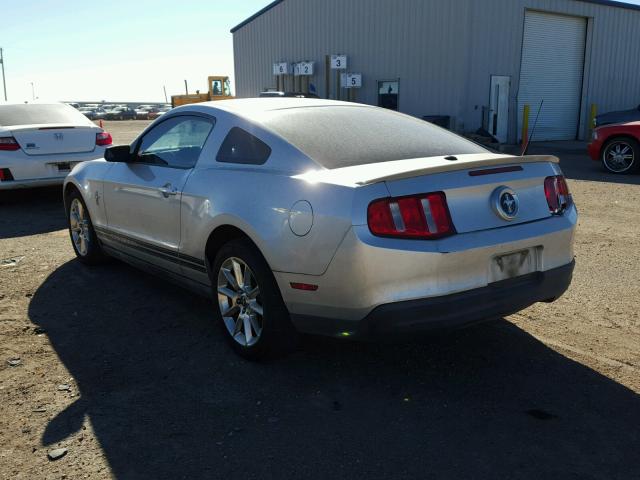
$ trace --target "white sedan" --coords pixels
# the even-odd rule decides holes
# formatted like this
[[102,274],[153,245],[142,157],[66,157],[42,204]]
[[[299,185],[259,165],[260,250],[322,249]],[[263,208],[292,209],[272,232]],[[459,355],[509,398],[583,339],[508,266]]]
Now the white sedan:
[[112,144],[112,136],[98,127],[75,108],[61,103],[41,103],[21,104],[1,103],[0,108],[0,190],[12,189],[62,184],[67,173],[78,163],[102,157],[106,147]]

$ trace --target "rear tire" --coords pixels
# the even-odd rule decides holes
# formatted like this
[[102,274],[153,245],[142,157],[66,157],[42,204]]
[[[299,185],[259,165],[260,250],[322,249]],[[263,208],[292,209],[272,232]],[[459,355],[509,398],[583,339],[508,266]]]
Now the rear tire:
[[214,316],[223,329],[224,335],[238,354],[250,360],[258,360],[282,355],[296,348],[298,341],[298,335],[290,321],[289,313],[282,299],[277,283],[269,266],[255,246],[248,239],[236,239],[227,243],[220,248],[211,264],[210,275],[213,287],[214,309]]
[[603,167],[606,171],[616,174],[627,174],[637,172],[640,168],[640,144],[636,140],[625,137],[618,137],[609,140],[604,146],[601,153],[601,159]]
[[74,189],[67,197],[65,202],[69,232],[72,245],[78,259],[81,262],[88,265],[93,265],[101,263],[106,259],[106,255],[103,251],[98,240],[90,218],[89,212],[83,199],[78,191]]

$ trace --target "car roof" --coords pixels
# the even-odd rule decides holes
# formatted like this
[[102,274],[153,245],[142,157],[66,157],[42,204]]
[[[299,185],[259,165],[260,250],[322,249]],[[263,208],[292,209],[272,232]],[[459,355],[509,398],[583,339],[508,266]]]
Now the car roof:
[[[40,101],[36,100],[36,101],[23,102],[7,101],[0,101],[0,106],[13,106],[22,105],[20,106],[29,105],[61,105],[59,104],[70,106],[72,105],[66,103],[53,101]],[[75,107],[70,107],[73,108]]]
[[220,110],[250,119],[254,119],[264,113],[279,110],[298,108],[338,106],[371,106],[349,102],[311,98],[272,97],[268,98],[254,98],[236,99],[213,101],[187,105],[183,106],[205,112],[213,110]]

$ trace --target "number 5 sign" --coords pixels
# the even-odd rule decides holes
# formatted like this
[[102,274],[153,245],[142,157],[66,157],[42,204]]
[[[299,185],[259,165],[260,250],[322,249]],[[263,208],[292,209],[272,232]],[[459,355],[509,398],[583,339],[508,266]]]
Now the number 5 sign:
[[341,75],[341,83],[343,88],[362,88],[362,74],[358,73],[346,73]]
[[342,70],[347,68],[347,56],[345,55],[331,55],[331,69],[335,69]]

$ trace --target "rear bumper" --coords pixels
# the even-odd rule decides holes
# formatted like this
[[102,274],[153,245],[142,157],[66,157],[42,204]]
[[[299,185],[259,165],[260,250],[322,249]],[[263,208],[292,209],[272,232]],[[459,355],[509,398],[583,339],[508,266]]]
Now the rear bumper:
[[0,191],[5,190],[10,190],[28,188],[44,187],[47,186],[62,185],[66,176],[60,176],[58,177],[53,177],[29,179],[6,181],[0,182]]
[[363,319],[357,322],[293,314],[292,321],[301,332],[325,335],[364,338],[374,338],[396,336],[457,328],[480,322],[504,317],[519,311],[537,302],[547,302],[556,300],[567,290],[571,282],[575,261],[566,265],[556,268],[490,284],[484,287],[449,295],[391,303],[378,306]]

